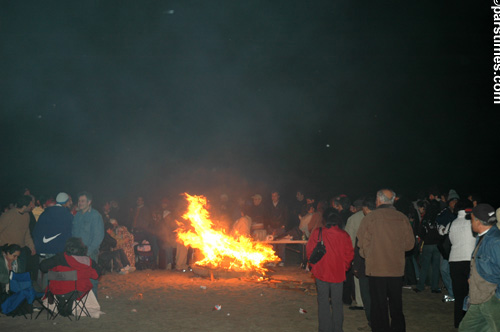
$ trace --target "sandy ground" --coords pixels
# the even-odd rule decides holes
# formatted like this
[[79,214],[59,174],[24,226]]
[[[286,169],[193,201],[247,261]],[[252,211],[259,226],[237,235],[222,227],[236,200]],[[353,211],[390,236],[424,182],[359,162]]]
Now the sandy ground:
[[[59,317],[54,321],[47,321],[42,315],[36,320],[28,320],[22,317],[12,317],[0,316],[0,326],[2,331],[32,331],[39,329],[50,331],[108,331],[112,332],[151,331],[317,331],[317,308],[314,283],[310,273],[295,266],[277,267],[269,275],[271,280],[259,281],[252,277],[210,279],[196,275],[192,272],[182,273],[164,270],[154,270],[137,271],[126,275],[110,274],[102,276],[99,286],[99,300],[103,314],[99,319],[83,318],[79,322],[71,321],[64,317]],[[408,332],[457,331],[453,327],[453,303],[441,303],[441,294],[431,294],[429,290],[418,294],[403,288],[403,300]],[[344,331],[358,331],[358,327],[367,325],[363,311],[353,311],[344,306]],[[221,305],[221,310],[214,310],[215,305]],[[299,313],[301,308],[308,312]]]

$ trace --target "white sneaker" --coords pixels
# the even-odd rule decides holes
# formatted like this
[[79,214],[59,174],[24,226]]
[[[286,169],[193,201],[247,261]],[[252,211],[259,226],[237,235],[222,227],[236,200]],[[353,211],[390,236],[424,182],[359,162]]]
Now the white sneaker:
[[442,298],[442,302],[446,303],[450,302],[454,302],[455,300],[455,298],[448,295],[444,295],[443,300]]

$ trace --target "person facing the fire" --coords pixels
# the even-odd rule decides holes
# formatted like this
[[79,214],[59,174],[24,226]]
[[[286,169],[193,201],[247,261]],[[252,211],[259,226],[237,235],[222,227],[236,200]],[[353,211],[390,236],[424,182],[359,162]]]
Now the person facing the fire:
[[315,264],[311,264],[311,271],[316,279],[318,310],[318,320],[319,324],[318,331],[327,331],[342,332],[343,320],[343,303],[342,299],[343,289],[343,284],[346,272],[350,267],[354,256],[354,251],[350,237],[347,232],[339,228],[343,221],[338,212],[334,208],[330,208],[325,211],[324,216],[326,223],[325,227],[318,227],[312,233],[306,246],[308,260],[311,255],[318,242],[319,232],[321,228],[321,236],[327,251],[322,258]]
[[252,206],[248,209],[248,214],[254,224],[262,224],[266,223],[268,218],[268,214],[265,207],[262,203],[262,197],[260,194],[256,194],[251,197],[253,202]]
[[[278,191],[271,191],[271,202],[270,209],[268,214],[269,216],[267,226],[267,233],[273,235],[274,239],[279,239],[287,235],[285,227],[286,227],[288,218],[288,212],[287,208],[284,204],[280,199],[280,195]],[[284,266],[285,262],[286,244],[278,244],[273,246],[277,254],[280,259],[279,266]]]

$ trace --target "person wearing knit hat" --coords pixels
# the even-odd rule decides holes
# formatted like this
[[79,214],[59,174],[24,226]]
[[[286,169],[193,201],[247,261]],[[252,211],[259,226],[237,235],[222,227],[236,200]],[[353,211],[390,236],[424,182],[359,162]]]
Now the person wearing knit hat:
[[472,209],[471,218],[471,224],[472,230],[478,234],[474,251],[472,255],[471,264],[471,271],[469,281],[469,300],[470,306],[459,327],[459,331],[496,331],[500,323],[500,283],[500,231],[497,226],[497,219],[495,214],[495,210],[490,204],[479,204]]
[[57,204],[62,205],[63,205],[69,201],[69,196],[68,194],[64,192],[60,192],[56,197],[56,200]]
[[450,190],[448,194],[447,201],[449,202],[455,200],[459,200],[460,198],[460,197],[455,190],[451,189]]
[[448,223],[456,219],[457,215],[456,211],[455,210],[455,206],[458,201],[460,198],[456,191],[452,189],[451,189],[448,194],[447,200],[448,206],[440,211],[436,217],[436,221],[440,227],[446,227]]
[[56,204],[52,206],[47,207],[41,215],[33,231],[33,240],[38,253],[42,255],[42,257],[48,257],[64,251],[66,240],[70,238],[72,234],[72,226],[73,216],[69,210],[70,200],[69,195],[64,192],[60,192],[56,197]]

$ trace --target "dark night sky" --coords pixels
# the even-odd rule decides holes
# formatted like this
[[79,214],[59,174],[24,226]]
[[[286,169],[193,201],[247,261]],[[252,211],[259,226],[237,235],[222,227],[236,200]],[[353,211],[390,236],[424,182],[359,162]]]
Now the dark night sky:
[[409,194],[436,184],[443,190],[454,188],[463,193],[474,191],[498,202],[495,153],[499,108],[493,107],[492,84],[492,14],[488,4],[426,1],[379,4],[348,1],[186,1],[133,1],[2,1],[0,9],[0,126],[2,159],[0,177],[2,204],[12,199],[26,185],[37,194],[91,190],[97,198],[174,194],[189,190],[198,193],[227,191],[249,193],[274,187],[291,191],[300,185],[320,193],[360,195],[387,186]]

